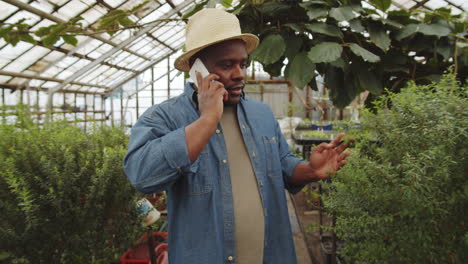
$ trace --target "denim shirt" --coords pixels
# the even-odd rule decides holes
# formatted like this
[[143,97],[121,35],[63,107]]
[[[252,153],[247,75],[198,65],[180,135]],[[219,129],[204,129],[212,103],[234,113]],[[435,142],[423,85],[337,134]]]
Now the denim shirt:
[[[144,113],[132,129],[128,152],[124,160],[124,169],[129,179],[138,191],[149,193],[166,190],[169,225],[169,264],[229,264],[236,263],[235,232],[233,200],[228,158],[222,127],[218,124],[209,141],[197,159],[191,165],[186,144],[185,127],[200,118],[196,103],[192,100],[194,91],[189,83],[182,94],[150,108]],[[285,188],[294,193],[302,187],[291,188],[287,185],[295,168],[301,160],[292,155],[270,108],[264,103],[243,97],[238,105],[237,110],[239,126],[250,158],[257,181],[264,210],[265,222],[264,263],[273,264],[283,264],[296,263],[296,258],[286,201]]]

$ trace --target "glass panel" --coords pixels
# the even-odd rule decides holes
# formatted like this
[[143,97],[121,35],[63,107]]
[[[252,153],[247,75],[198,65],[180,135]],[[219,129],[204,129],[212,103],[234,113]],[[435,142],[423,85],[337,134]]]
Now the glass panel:
[[20,20],[21,19],[26,19],[27,23],[29,24],[33,24],[41,19],[39,18],[41,17],[26,11],[22,10],[18,12],[17,12],[12,16],[5,21],[7,23],[14,23]]
[[14,61],[4,68],[4,70],[9,71],[21,72],[22,71],[31,65],[37,60],[49,52],[49,49],[44,48],[39,46],[35,46],[35,47],[25,53],[19,57],[15,58]]
[[0,2],[0,10],[2,10],[2,12],[0,12],[0,20],[4,20],[6,18],[10,15],[17,10],[18,10],[18,8],[14,6],[4,2]]
[[70,1],[56,12],[54,15],[64,20],[69,20],[74,17],[76,17],[76,16],[87,8],[88,8],[88,5],[80,1]]
[[7,83],[7,81],[11,79],[11,77],[2,75],[0,75],[0,83]]
[[120,5],[120,4],[124,2],[124,0],[106,0],[106,3],[115,8],[116,7]]
[[32,31],[33,29],[33,31],[38,29],[42,27],[46,27],[50,25],[55,24],[55,23],[49,20],[45,19],[42,20],[31,28]]
[[436,9],[442,7],[447,7],[447,3],[445,1],[441,0],[432,0],[430,1],[426,3],[425,2],[425,7],[426,6],[432,9]]
[[38,2],[34,1],[28,4],[31,5],[31,6],[45,12],[50,14],[51,13],[53,12],[54,8],[54,7],[50,2],[44,1]]
[[63,5],[68,1],[70,0],[68,0],[48,0],[48,1],[57,5],[57,6],[61,6]]
[[81,15],[84,19],[87,22],[82,21],[85,26],[91,24],[92,24],[97,21],[100,17],[107,13],[107,10],[104,8],[98,5],[96,6],[95,6],[91,9],[87,11]]

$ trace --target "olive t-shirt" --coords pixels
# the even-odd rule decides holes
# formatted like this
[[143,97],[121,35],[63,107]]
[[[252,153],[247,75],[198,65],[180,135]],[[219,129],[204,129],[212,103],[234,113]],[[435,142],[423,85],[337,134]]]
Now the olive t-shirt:
[[245,146],[238,122],[236,110],[236,106],[225,106],[224,109],[221,124],[227,149],[234,204],[235,224],[236,252],[236,264],[262,264],[263,260],[264,238],[264,232],[265,226],[263,208],[258,186],[257,182],[247,150]]

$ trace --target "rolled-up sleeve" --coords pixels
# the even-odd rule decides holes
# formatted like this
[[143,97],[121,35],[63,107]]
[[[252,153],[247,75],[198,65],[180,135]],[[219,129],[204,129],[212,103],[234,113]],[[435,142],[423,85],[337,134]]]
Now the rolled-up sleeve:
[[283,175],[285,187],[289,192],[294,194],[300,191],[305,185],[297,186],[291,186],[290,181],[293,175],[294,171],[296,167],[299,163],[303,162],[303,160],[298,158],[291,153],[289,149],[289,146],[282,133],[280,129],[277,120],[275,126],[276,134],[278,139],[280,156]]
[[181,127],[171,131],[163,114],[157,108],[153,107],[146,111],[132,129],[130,139],[128,151],[124,159],[124,170],[129,180],[137,190],[146,193],[158,192],[166,189],[177,180],[186,169],[190,169],[191,165],[186,144],[185,127]]

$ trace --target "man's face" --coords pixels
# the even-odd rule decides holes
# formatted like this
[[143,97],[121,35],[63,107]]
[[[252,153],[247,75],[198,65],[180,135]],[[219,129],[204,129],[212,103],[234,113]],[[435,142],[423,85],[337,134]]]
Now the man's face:
[[248,55],[245,44],[242,40],[229,40],[207,48],[200,57],[210,73],[214,73],[220,77],[219,81],[224,84],[225,89],[229,92],[228,100],[224,102],[227,105],[235,105],[240,101],[243,88],[244,88],[246,77],[246,71]]

